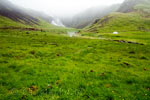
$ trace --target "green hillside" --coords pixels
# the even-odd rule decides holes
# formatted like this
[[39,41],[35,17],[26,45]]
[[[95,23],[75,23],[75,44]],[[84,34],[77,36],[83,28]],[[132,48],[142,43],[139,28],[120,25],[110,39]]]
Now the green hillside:
[[115,31],[120,32],[140,32],[138,31],[145,32],[149,32],[150,30],[150,0],[125,0],[123,4],[120,7],[118,11],[118,12],[113,13],[106,16],[104,18],[98,19],[92,24],[84,29],[84,31],[88,32],[99,33],[106,33],[110,32],[111,33]]
[[19,29],[28,31],[29,30],[33,30],[37,31],[38,30],[47,31],[51,33],[58,34],[67,34],[68,31],[77,31],[77,29],[67,28],[55,26],[49,23],[44,20],[40,19],[37,20],[39,20],[38,25],[36,24],[30,25],[14,21],[6,17],[0,16],[0,29],[4,29],[6,30],[13,29],[17,29],[17,30]]
[[52,25],[49,23],[41,19],[39,19],[38,25],[36,24],[28,25],[30,24],[24,24],[26,23],[22,21],[22,23],[15,21],[12,20],[6,17],[2,16],[0,16],[0,28],[11,27],[25,27],[23,28],[27,27],[40,28],[44,28],[44,29],[48,28],[46,29],[51,28],[61,28],[63,27],[59,27]]
[[7,27],[28,27],[26,26],[30,27],[27,25],[25,25],[14,21],[6,17],[2,16],[0,16],[0,28]]
[[150,17],[148,16],[140,15],[142,14],[134,12],[130,13],[121,13],[117,12],[119,13],[113,13],[99,20],[98,20],[93,24],[92,25],[85,28],[85,31],[90,32],[98,33],[99,32],[112,32],[116,31],[121,32],[125,32],[140,31],[150,31]]
[[[99,20],[96,20],[95,23],[89,26],[82,30],[81,34],[83,35],[81,36],[89,36],[96,37],[101,39],[112,40],[123,40],[136,42],[140,43],[149,44],[150,30],[150,18],[149,14],[144,12],[140,10],[136,11],[138,12],[122,13],[118,12],[110,14],[111,15],[106,16],[103,18]],[[113,32],[118,32],[118,34],[113,34]]]

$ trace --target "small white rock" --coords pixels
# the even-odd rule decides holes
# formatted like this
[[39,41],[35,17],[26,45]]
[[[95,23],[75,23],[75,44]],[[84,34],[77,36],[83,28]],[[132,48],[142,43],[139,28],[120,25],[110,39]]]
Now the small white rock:
[[113,34],[118,34],[118,32],[113,32]]

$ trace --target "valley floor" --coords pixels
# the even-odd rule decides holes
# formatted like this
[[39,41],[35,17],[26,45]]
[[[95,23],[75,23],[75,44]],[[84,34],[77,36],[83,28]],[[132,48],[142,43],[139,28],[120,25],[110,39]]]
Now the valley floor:
[[[63,35],[52,34],[48,32],[34,31],[10,30],[0,30],[0,100],[150,100],[150,40],[145,38],[150,38],[150,35],[147,35],[139,40],[137,41],[144,43],[144,45],[125,43],[120,42],[97,39],[84,38],[74,37],[71,38]],[[110,36],[105,34],[105,38]],[[125,40],[130,40],[130,38]]]

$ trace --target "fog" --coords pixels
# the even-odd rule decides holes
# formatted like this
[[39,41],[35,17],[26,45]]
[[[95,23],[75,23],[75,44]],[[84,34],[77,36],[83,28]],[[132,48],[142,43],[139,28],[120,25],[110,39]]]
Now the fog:
[[33,9],[34,10],[41,11],[52,16],[64,16],[62,17],[68,16],[72,16],[78,13],[83,11],[88,8],[95,6],[106,6],[118,3],[121,3],[125,0],[8,0],[11,1],[13,3],[25,8]]

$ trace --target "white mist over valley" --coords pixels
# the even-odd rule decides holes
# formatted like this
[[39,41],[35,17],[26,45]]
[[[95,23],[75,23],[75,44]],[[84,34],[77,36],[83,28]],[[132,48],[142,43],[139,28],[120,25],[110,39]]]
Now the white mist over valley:
[[[123,2],[123,0],[88,0],[9,0],[13,3],[19,6],[27,9],[31,9],[33,10],[42,12],[52,17],[53,17],[53,21],[50,23],[57,26],[63,26],[81,28],[84,26],[85,22],[84,20],[88,20],[90,21],[85,23],[88,24],[92,22],[97,18],[101,17],[108,14],[106,13],[108,12],[109,14],[109,11],[106,11],[106,12],[104,10],[115,4],[119,4]],[[89,19],[84,17],[85,16],[91,15],[93,13],[97,14],[95,13],[100,12],[99,14],[103,12],[102,16],[96,15],[88,16],[92,18]],[[81,21],[82,19],[81,25],[75,24],[80,22],[76,21],[79,19],[79,21]],[[114,7],[113,10],[114,12]],[[112,9],[111,7],[110,9]],[[96,18],[93,18],[94,17]]]

